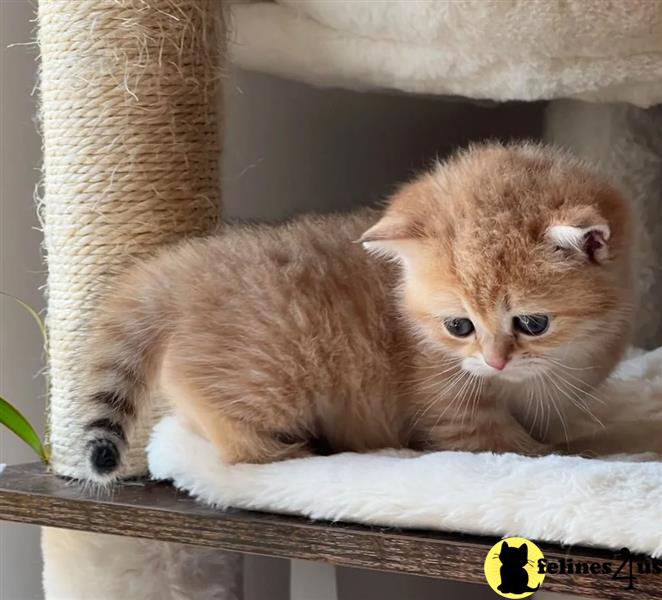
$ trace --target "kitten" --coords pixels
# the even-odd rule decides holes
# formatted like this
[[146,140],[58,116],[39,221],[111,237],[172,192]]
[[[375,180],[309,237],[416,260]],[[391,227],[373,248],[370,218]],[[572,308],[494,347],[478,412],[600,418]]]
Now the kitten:
[[[577,161],[555,150],[529,144],[508,146],[492,144],[463,151],[395,192],[383,214],[367,209],[349,215],[301,218],[285,225],[229,228],[218,236],[183,242],[128,270],[101,305],[86,356],[90,371],[80,390],[95,407],[98,416],[90,424],[87,448],[94,477],[105,482],[117,475],[126,443],[126,431],[152,396],[160,393],[192,428],[213,442],[224,461],[261,463],[306,455],[320,439],[333,451],[363,451],[385,447],[536,452],[545,451],[542,411],[550,415],[577,406],[589,411],[594,389],[614,367],[627,343],[630,317],[630,210],[618,192]],[[536,399],[535,417],[525,410]]]

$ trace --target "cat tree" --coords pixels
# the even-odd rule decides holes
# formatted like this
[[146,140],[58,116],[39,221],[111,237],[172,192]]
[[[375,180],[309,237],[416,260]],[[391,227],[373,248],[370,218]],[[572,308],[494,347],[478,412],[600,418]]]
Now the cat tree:
[[[75,392],[85,357],[81,353],[89,318],[114,273],[135,257],[145,256],[161,244],[211,230],[218,217],[219,123],[216,100],[225,36],[218,0],[39,0],[39,40],[41,51],[41,117],[44,145],[44,183],[41,209],[48,266],[48,326],[50,334],[51,438],[54,471],[62,476],[82,475],[81,427],[88,409]],[[318,83],[497,99],[580,98],[596,101],[624,101],[644,108],[662,100],[662,35],[659,3],[641,0],[631,3],[596,3],[584,12],[582,0],[564,4],[573,19],[564,21],[551,5],[518,4],[520,16],[501,11],[505,2],[468,2],[458,11],[418,14],[407,0],[391,2],[393,10],[380,12],[376,3],[282,2],[240,2],[232,6],[233,56],[238,64]],[[44,529],[45,589],[49,599],[122,598],[132,589],[135,598],[197,597],[238,598],[238,559],[192,546]],[[631,106],[606,104],[594,112],[576,101],[559,101],[548,109],[548,138],[561,141],[616,172],[637,200],[643,217],[657,217],[658,178],[631,169],[632,163],[654,166],[662,151],[652,134],[634,135],[644,125],[659,122],[659,114]],[[218,547],[286,556],[334,559],[355,565],[360,530],[349,530],[342,535],[323,526],[302,530],[297,523],[269,525],[246,521],[263,539],[248,536],[242,543],[223,538]],[[429,565],[430,556],[455,543],[444,539],[413,564],[398,555],[399,537],[382,534],[379,556],[370,558],[372,543],[361,546],[364,566],[447,577],[443,563]],[[650,267],[651,249],[662,237],[649,235],[641,256],[648,278],[642,283],[648,319],[642,319],[641,341],[661,322],[652,287],[660,282]],[[143,419],[132,440],[127,475],[145,472],[144,444],[156,414]],[[80,525],[89,515],[49,517],[49,505],[34,500],[42,515],[32,521],[123,534],[108,524]],[[572,66],[574,45],[586,43],[594,53],[606,52],[599,69]],[[163,540],[177,539],[171,530],[150,534],[131,521],[134,511],[126,510],[128,533]],[[492,32],[498,39],[443,34],[464,31],[462,18],[473,24],[468,30]],[[627,34],[606,36],[607,48],[595,44],[603,27],[622,28]],[[301,506],[300,513],[342,518],[334,506],[320,510]],[[10,501],[0,512],[7,518],[29,521]],[[288,546],[288,531],[310,541],[309,549]],[[559,76],[557,51],[568,55],[567,70]],[[515,30],[516,36],[495,25],[500,17]],[[412,555],[428,542],[409,540]],[[351,515],[360,513],[366,504],[357,499]],[[153,507],[140,517],[158,520]],[[228,490],[239,497],[233,503],[242,504],[243,490]],[[487,23],[487,30],[478,26],[477,15]],[[598,144],[585,141],[601,133]],[[590,32],[583,42],[576,31]],[[266,501],[252,506],[275,508]],[[527,69],[515,69],[518,59]],[[92,510],[109,508],[100,502]]]

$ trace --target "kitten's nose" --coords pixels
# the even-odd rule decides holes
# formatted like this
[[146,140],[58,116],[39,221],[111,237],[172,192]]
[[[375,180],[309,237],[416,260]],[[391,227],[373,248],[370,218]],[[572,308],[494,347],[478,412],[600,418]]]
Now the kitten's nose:
[[501,371],[507,366],[513,351],[513,343],[510,336],[496,334],[494,337],[489,338],[484,341],[481,349],[484,362],[496,370]]
[[498,370],[503,370],[508,362],[508,358],[504,356],[483,356],[484,360],[486,364]]

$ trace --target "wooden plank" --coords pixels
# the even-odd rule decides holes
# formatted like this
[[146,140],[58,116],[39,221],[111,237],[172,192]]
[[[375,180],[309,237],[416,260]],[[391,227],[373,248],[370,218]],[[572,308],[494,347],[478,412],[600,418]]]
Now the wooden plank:
[[[303,518],[235,510],[222,511],[203,506],[166,484],[146,481],[125,482],[110,490],[99,490],[57,477],[38,464],[9,466],[0,477],[0,519],[62,528],[207,546],[230,551],[326,562],[337,565],[403,573],[484,584],[483,563],[487,552],[498,538],[464,535],[452,533],[404,530],[337,523],[313,522]],[[639,575],[635,558],[632,565],[635,573],[634,589],[628,589],[628,581],[614,579],[609,575],[574,575],[548,574],[543,584],[543,590],[618,600],[662,598],[662,574]],[[568,548],[547,544],[538,544],[548,560],[599,563],[610,562],[614,572],[622,562],[610,551],[585,548]]]

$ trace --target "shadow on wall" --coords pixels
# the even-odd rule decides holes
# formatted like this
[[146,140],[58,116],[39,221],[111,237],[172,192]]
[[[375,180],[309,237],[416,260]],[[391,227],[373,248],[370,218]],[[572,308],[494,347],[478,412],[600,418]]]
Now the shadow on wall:
[[395,93],[361,93],[338,89],[320,89],[270,76],[233,69],[226,84],[226,136],[223,162],[225,217],[229,219],[281,220],[297,213],[341,211],[360,205],[375,203],[389,194],[395,184],[408,179],[437,156],[444,157],[459,146],[489,138],[506,139],[541,138],[544,103],[519,103],[492,104],[409,96]]

